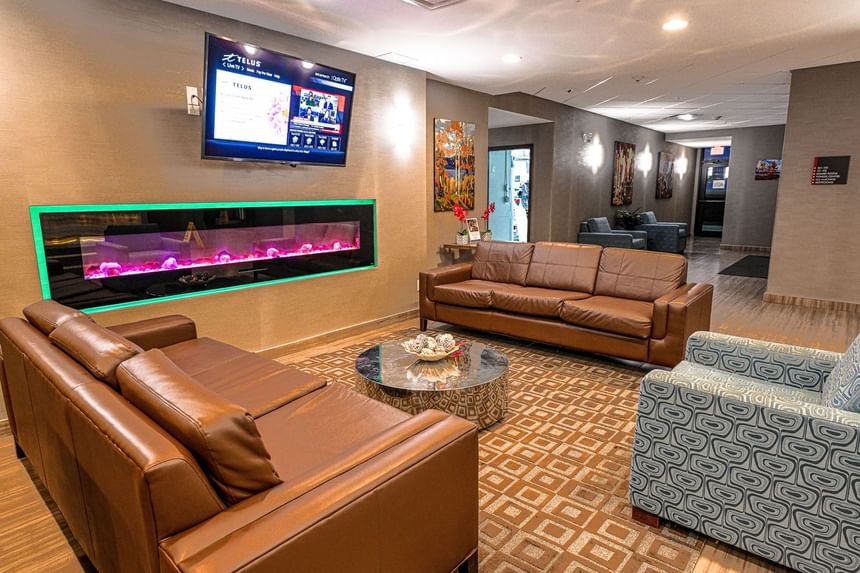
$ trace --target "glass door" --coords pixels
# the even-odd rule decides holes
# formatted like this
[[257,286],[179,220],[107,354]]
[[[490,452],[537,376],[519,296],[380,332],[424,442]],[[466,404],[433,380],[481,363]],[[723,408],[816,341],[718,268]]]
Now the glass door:
[[531,180],[532,146],[518,146],[503,148],[494,148],[489,151],[488,206],[495,205],[495,211],[490,214],[488,225],[494,240],[522,242],[527,242],[529,235],[529,219],[531,196]]
[[729,174],[730,146],[718,146],[704,149],[698,185],[695,235],[722,237]]

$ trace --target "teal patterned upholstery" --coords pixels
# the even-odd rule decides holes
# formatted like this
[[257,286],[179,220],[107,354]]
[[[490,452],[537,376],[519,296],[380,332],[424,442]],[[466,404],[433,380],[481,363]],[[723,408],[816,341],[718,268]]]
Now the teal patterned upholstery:
[[860,345],[856,340],[845,355],[700,331],[689,338],[686,359],[671,371],[652,370],[642,379],[631,469],[630,494],[631,505],[802,572],[844,573],[860,571],[860,414],[833,406],[826,393],[833,387],[834,396],[856,387]]
[[685,359],[691,362],[769,382],[810,390],[821,390],[825,381],[843,355],[837,353],[762,341],[711,332],[695,332],[688,340]]
[[640,221],[644,224],[657,224],[657,219],[655,213],[652,211],[647,211],[640,214]]
[[589,232],[595,232],[608,233],[612,232],[612,229],[607,218],[605,217],[599,217],[595,218],[591,218],[586,220]]
[[849,347],[833,369],[831,374],[825,384],[823,392],[825,402],[834,407],[860,413],[860,336],[858,336]]

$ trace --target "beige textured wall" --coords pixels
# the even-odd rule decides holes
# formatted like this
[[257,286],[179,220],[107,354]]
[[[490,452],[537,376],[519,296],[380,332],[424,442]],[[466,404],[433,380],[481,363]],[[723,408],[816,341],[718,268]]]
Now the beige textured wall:
[[453,262],[452,254],[440,248],[443,243],[453,243],[460,224],[451,212],[433,212],[433,163],[434,159],[433,126],[435,118],[465,121],[476,124],[475,146],[476,178],[475,207],[469,216],[480,217],[487,204],[488,148],[488,109],[491,96],[433,80],[427,80],[426,118],[426,193],[425,198],[427,238],[425,267],[430,268]]
[[[200,332],[254,351],[415,308],[415,282],[426,253],[425,73],[364,56],[154,0],[78,0],[74,2],[32,2],[8,0],[0,3],[0,184],[0,258],[6,266],[0,276],[0,316],[14,315],[40,296],[27,208],[30,204],[377,198],[379,261],[378,269],[261,287],[98,314],[99,321],[110,324],[167,313],[185,313],[198,322]],[[358,73],[347,168],[291,167],[200,160],[201,117],[185,115],[185,85],[202,87],[204,35],[207,31],[239,39]],[[412,132],[411,146],[394,149],[388,115],[397,98],[408,100],[411,112],[400,115],[399,133]]]
[[[857,217],[860,212],[860,101],[860,62],[793,71],[788,116],[785,132],[782,173],[779,184],[769,278],[767,289],[769,294],[855,303],[860,303],[860,224]],[[814,156],[851,155],[852,159],[847,185],[811,186],[811,173]]]

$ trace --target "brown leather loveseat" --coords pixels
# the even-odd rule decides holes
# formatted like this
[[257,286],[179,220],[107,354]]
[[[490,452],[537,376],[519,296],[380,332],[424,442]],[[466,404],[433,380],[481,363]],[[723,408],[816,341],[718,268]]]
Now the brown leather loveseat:
[[100,572],[281,571],[308,572],[433,572],[474,569],[476,562],[478,511],[476,426],[434,410],[413,417],[339,385],[209,338],[197,338],[194,323],[182,316],[163,317],[106,329],[81,312],[44,300],[25,309],[25,317],[0,320],[0,375],[11,428],[21,456],[25,453],[90,560]]
[[687,260],[681,255],[570,243],[541,242],[534,244],[491,241],[478,243],[473,262],[457,264],[420,273],[419,301],[422,330],[433,320],[579,350],[672,367],[682,359],[687,338],[692,332],[709,329],[713,289],[711,284],[687,283]]

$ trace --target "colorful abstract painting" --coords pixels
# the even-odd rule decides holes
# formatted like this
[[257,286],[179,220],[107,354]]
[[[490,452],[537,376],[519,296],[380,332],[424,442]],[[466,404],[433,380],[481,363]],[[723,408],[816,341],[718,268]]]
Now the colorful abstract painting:
[[615,147],[613,179],[611,201],[611,206],[620,206],[632,204],[633,199],[633,181],[635,166],[635,144],[621,142],[615,141]]
[[467,210],[475,209],[475,155],[474,146],[476,127],[474,123],[443,119],[435,119],[434,130],[434,212],[451,211],[458,205]]
[[755,172],[755,180],[770,180],[779,179],[781,172],[781,159],[762,159],[757,161]]
[[660,152],[658,158],[657,180],[656,189],[656,199],[667,199],[672,197],[673,193],[674,161],[674,155],[667,152]]

